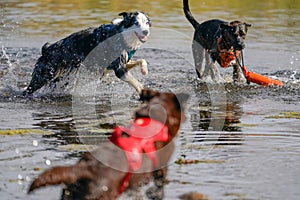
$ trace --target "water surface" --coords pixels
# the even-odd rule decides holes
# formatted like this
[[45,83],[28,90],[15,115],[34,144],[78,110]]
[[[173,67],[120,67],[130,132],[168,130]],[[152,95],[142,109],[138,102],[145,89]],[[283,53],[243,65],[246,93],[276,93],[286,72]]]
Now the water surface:
[[[29,196],[25,193],[31,181],[43,170],[56,165],[73,164],[87,147],[78,145],[83,141],[78,137],[78,133],[86,143],[105,139],[105,135],[116,124],[122,125],[130,123],[134,111],[140,104],[138,97],[134,90],[111,75],[102,79],[99,83],[94,97],[83,99],[80,105],[84,108],[93,107],[96,112],[90,112],[87,108],[85,115],[76,115],[72,106],[73,97],[59,87],[50,93],[49,89],[45,88],[31,98],[24,98],[19,96],[30,80],[33,67],[40,54],[40,48],[46,42],[54,42],[76,31],[106,23],[123,11],[142,10],[148,13],[153,23],[152,33],[147,43],[136,54],[135,58],[145,58],[149,64],[149,75],[143,78],[137,69],[133,72],[145,86],[164,91],[187,92],[191,94],[186,113],[188,120],[183,124],[176,142],[176,152],[169,166],[168,183],[165,188],[166,199],[178,199],[179,195],[191,191],[198,191],[213,199],[298,199],[300,195],[300,144],[300,102],[300,77],[299,20],[300,2],[295,0],[279,1],[236,1],[190,1],[192,14],[200,21],[213,18],[220,18],[228,21],[238,19],[252,24],[247,37],[247,46],[245,52],[245,61],[249,70],[282,80],[285,86],[279,88],[272,87],[266,88],[252,84],[233,85],[230,81],[231,69],[220,70],[225,81],[219,85],[198,82],[192,65],[191,46],[193,30],[183,14],[181,1],[135,1],[115,0],[100,1],[86,0],[76,1],[14,0],[5,2],[1,1],[0,40],[0,169],[0,191],[2,199],[57,199],[60,195],[60,187],[47,187]],[[178,165],[173,162],[182,155],[187,159],[204,161],[197,164],[185,165]]]

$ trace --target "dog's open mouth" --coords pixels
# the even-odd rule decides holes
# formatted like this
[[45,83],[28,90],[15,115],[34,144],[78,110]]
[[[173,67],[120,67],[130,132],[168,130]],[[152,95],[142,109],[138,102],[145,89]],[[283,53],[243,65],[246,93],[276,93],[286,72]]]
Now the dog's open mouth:
[[140,35],[135,31],[136,36],[137,36],[142,43],[146,42],[148,38],[146,35]]

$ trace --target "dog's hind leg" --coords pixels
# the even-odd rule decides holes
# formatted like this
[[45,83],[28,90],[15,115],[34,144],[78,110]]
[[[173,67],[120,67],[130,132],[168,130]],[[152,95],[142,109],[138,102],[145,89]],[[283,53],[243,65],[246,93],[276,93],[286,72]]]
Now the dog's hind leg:
[[205,50],[197,41],[193,41],[192,47],[193,53],[194,62],[195,68],[198,78],[202,79],[203,77],[202,66],[204,58]]
[[26,95],[31,94],[42,87],[49,82],[53,78],[55,74],[55,70],[50,63],[46,61],[44,57],[40,57],[37,62],[35,66],[35,68],[32,74],[32,78],[29,85],[25,91],[24,90],[23,95]]
[[166,182],[167,169],[168,168],[164,167],[163,168],[156,170],[152,172],[154,179],[154,184],[155,186],[149,188],[146,192],[147,197],[150,199],[163,199],[164,195],[164,186]]
[[87,163],[83,161],[76,164],[72,166],[62,166],[54,167],[50,169],[47,170],[41,174],[32,182],[28,191],[28,193],[29,193],[38,188],[43,187],[49,185],[55,185],[63,183],[67,184],[71,184],[76,182],[77,181],[82,179],[86,179],[91,180],[94,176],[92,172],[90,171],[88,167],[89,167]]

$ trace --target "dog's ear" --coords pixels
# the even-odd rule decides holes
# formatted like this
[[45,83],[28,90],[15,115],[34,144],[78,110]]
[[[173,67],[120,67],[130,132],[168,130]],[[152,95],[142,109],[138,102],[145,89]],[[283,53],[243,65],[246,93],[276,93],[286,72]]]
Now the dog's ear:
[[137,17],[138,13],[139,12],[123,12],[119,13],[120,14],[118,15],[123,17],[123,19],[122,23],[125,28],[127,28],[133,25],[135,21],[134,19],[136,15]]
[[248,23],[244,23],[245,26],[247,27],[251,27],[252,25]]
[[129,23],[131,22],[132,14],[131,12],[122,12],[118,14],[120,15],[118,16],[122,16],[123,17],[123,21],[122,21],[124,26],[127,27],[131,26],[130,25]]
[[183,93],[178,93],[180,94],[176,94],[174,98],[174,101],[176,105],[176,108],[179,110],[181,110],[182,107],[186,107],[185,106],[190,96],[189,94]]
[[143,89],[140,95],[140,100],[143,101],[149,101],[154,97],[159,95],[161,93],[152,90],[150,89]]
[[129,17],[127,16],[131,13],[126,12],[122,12],[117,15],[124,17],[123,18]]

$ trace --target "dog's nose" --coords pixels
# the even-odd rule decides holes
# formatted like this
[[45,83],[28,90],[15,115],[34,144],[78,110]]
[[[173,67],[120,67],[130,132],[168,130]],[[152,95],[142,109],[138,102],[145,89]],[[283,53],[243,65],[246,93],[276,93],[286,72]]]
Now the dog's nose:
[[142,33],[147,36],[149,32],[148,30],[143,30]]

